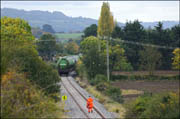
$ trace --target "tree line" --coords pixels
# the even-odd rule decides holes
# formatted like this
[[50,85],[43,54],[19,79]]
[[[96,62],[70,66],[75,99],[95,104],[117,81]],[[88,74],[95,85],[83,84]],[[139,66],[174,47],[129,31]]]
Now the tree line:
[[[178,69],[180,64],[179,56],[177,52],[179,52],[180,38],[179,34],[180,32],[180,25],[178,24],[171,28],[164,29],[162,23],[160,22],[153,28],[145,29],[138,20],[126,22],[125,27],[120,27],[113,19],[112,14],[108,5],[103,3],[101,10],[101,14],[99,19],[98,26],[95,24],[91,25],[84,30],[84,35],[82,36],[83,40],[81,41],[80,48],[80,52],[82,52],[84,56],[82,59],[86,67],[89,72],[89,75],[95,76],[94,71],[96,74],[100,73],[105,72],[107,62],[105,54],[107,52],[105,49],[105,44],[109,41],[109,67],[111,72],[115,70],[121,71],[140,70],[148,70],[152,75],[154,70],[167,70]],[[105,39],[105,36],[109,37],[109,40]],[[160,47],[153,47],[153,45],[158,46]],[[144,43],[146,45],[140,45]],[[175,50],[176,47],[176,52]]]
[[[163,29],[163,25],[160,21],[154,28],[151,28],[145,29],[138,20],[133,21],[135,22],[127,22],[125,26],[123,27],[116,25],[112,33],[112,38],[117,40],[110,40],[111,44],[115,44],[116,43],[120,44],[121,43],[117,41],[123,40],[126,41],[131,41],[135,42],[134,44],[122,43],[122,49],[123,47],[128,60],[132,65],[134,70],[138,70],[141,69],[140,62],[139,63],[142,52],[140,51],[144,50],[146,51],[147,52],[149,50],[145,50],[148,47],[144,47],[136,44],[136,42],[140,43],[156,45],[170,47],[175,47],[173,48],[179,47],[180,39],[179,35],[180,31],[180,25],[177,25],[171,28]],[[171,70],[172,68],[172,63],[173,53],[172,55],[173,49],[159,48],[157,49],[156,49],[158,53],[161,53],[161,66],[157,69]],[[90,25],[92,26],[87,27],[84,31],[84,35],[83,37],[85,38],[89,36],[93,36],[97,37],[97,30],[98,26],[95,24]],[[151,54],[150,54],[148,55],[153,55]],[[150,49],[151,45],[149,48]]]

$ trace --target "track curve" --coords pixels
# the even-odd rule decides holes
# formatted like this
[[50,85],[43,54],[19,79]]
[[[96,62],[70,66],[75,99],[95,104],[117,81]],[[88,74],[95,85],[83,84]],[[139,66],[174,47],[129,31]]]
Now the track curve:
[[[77,102],[77,98],[76,100],[75,97],[76,99],[78,94],[80,98],[81,96],[81,100],[85,100],[83,101],[86,102],[87,98],[74,86],[68,77],[62,77],[63,81],[62,79],[62,84],[67,91],[70,95],[81,111],[82,111],[86,118],[93,118],[95,117],[90,117],[87,112],[83,111],[86,109],[84,109],[85,107],[83,103],[83,105]],[[96,106],[92,107],[94,108],[94,112],[93,113],[97,115],[95,118],[101,118],[105,119],[105,116],[98,110]],[[72,89],[71,90],[76,91],[76,96],[75,93],[73,95],[71,91],[70,92],[70,86]]]

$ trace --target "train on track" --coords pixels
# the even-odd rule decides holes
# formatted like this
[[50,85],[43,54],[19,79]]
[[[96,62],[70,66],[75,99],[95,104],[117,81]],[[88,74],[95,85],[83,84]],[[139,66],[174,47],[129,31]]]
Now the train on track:
[[68,74],[72,71],[75,70],[76,63],[78,60],[80,56],[78,55],[71,55],[73,56],[68,56],[60,57],[58,58],[56,66],[60,75],[65,74],[69,75]]

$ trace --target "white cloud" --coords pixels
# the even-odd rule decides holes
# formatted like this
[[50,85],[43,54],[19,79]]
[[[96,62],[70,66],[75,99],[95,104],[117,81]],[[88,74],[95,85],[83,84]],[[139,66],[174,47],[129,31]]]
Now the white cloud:
[[[124,22],[126,22],[126,20],[130,20],[132,21],[136,19],[140,20],[141,21],[152,21],[173,20],[179,20],[179,2],[177,1],[132,1],[134,2],[128,1],[111,1],[109,2],[110,4],[111,10],[113,14],[117,21]],[[26,1],[28,2],[22,1],[2,1],[1,3],[1,7],[4,8],[4,7],[21,9],[28,10],[33,10],[54,11],[60,11],[67,15],[68,16],[76,17],[80,16],[92,18],[97,19],[99,18],[101,7],[103,1],[52,1]]]

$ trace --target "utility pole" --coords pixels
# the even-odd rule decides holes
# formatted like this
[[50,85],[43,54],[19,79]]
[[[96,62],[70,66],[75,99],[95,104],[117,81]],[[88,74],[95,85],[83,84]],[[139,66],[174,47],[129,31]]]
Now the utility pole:
[[110,80],[110,76],[109,67],[109,37],[107,37],[106,41],[107,41],[106,45],[107,53],[106,52],[107,56],[107,74],[108,82]]
[[[102,37],[102,39],[105,39],[106,41],[106,51],[107,53],[106,52],[107,58],[107,78],[109,82],[110,78],[109,63],[109,42],[112,31],[113,33],[114,26],[114,22],[112,13],[110,11],[110,7],[108,2],[103,2],[103,4],[101,8],[101,12],[100,17],[98,21],[98,30],[97,28],[98,35]],[[99,50],[101,50],[100,48],[99,46]]]

